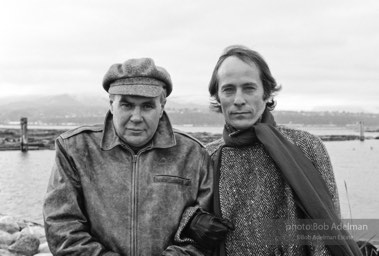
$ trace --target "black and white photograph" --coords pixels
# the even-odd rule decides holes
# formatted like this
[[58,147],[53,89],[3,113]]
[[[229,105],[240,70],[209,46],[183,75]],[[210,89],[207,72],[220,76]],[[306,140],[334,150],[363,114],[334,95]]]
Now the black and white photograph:
[[269,0],[142,1],[116,0],[6,0],[1,2],[0,17],[0,256],[63,256],[67,255],[104,256],[238,256],[242,255],[325,256],[379,256],[379,202],[377,194],[379,179],[379,0],[337,0],[333,1]]

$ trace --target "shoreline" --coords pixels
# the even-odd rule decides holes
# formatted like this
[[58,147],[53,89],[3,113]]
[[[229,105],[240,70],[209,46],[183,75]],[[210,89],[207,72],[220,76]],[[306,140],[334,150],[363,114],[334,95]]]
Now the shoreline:
[[[55,150],[55,140],[59,135],[63,133],[68,130],[42,129],[28,129],[28,150]],[[10,128],[0,128],[0,151],[5,151],[20,150],[20,140],[21,134],[20,129]],[[191,136],[195,138],[204,144],[207,144],[218,139],[222,137],[222,133],[200,132],[186,132]],[[315,135],[320,137],[322,141],[341,141],[360,140],[360,135]],[[379,139],[379,136],[365,136],[364,139],[367,140],[375,139]]]

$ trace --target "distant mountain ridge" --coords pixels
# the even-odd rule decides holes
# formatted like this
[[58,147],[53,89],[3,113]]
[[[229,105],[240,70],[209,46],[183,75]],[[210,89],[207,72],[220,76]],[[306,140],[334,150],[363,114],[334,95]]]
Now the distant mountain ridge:
[[[0,99],[0,124],[6,124],[19,121],[21,117],[28,117],[29,123],[36,124],[52,124],[57,125],[70,123],[75,124],[102,123],[109,106],[108,98],[92,95],[77,95],[61,94],[63,95],[45,96],[38,96],[9,99]],[[282,124],[324,125],[334,125],[343,126],[355,124],[360,121],[364,122],[366,126],[372,126],[379,127],[379,114],[317,111],[319,112],[303,111],[273,111],[277,123]],[[182,124],[197,125],[223,125],[224,120],[221,114],[211,113],[207,105],[179,102],[169,98],[165,108],[168,113],[173,124],[182,125]]]
[[88,117],[102,115],[107,111],[107,103],[106,99],[100,99],[93,97],[80,97],[65,94],[61,95],[34,97],[25,98],[3,104],[0,103],[0,123],[17,121],[21,117],[28,117],[29,120],[33,122],[46,122],[46,120],[53,117],[58,118],[83,117]]

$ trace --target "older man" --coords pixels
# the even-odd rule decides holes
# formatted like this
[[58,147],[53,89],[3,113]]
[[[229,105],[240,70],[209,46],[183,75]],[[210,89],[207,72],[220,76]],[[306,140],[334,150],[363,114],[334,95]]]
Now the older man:
[[[206,146],[215,164],[214,210],[217,216],[229,219],[236,228],[230,232],[216,255],[226,255],[230,256],[247,255],[360,255],[359,249],[346,231],[333,229],[333,224],[339,224],[339,200],[334,176],[327,151],[319,138],[303,131],[277,126],[271,113],[275,106],[273,96],[280,88],[273,77],[267,64],[257,52],[242,46],[233,46],[226,49],[219,59],[213,72],[209,86],[210,94],[213,98],[212,107],[223,114],[225,121],[223,138]],[[194,217],[186,233],[200,244],[212,240],[211,224],[198,224],[200,217]],[[312,224],[312,220],[319,227],[326,227],[311,231],[298,228],[303,224]],[[284,230],[285,225],[293,223],[292,228]]]
[[44,206],[45,227],[49,246],[54,255],[126,255],[130,256],[145,255],[203,255],[200,251],[191,245],[185,244],[173,245],[174,234],[178,229],[183,210],[189,206],[208,207],[211,197],[213,176],[210,170],[210,160],[206,151],[196,140],[178,131],[174,131],[164,110],[166,98],[172,92],[172,82],[166,70],[156,65],[151,58],[142,59],[131,59],[121,64],[112,65],[103,80],[103,87],[109,93],[110,103],[110,110],[106,116],[104,125],[84,126],[62,134],[56,141],[56,157],[49,184]]

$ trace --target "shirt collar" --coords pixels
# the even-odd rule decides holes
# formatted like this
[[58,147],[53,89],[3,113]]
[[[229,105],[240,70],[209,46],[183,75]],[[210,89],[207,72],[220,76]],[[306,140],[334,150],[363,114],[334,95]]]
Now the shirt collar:
[[[157,129],[150,143],[148,143],[146,147],[157,148],[167,148],[175,146],[176,142],[172,126],[168,117],[165,111],[164,111],[162,116],[159,121]],[[114,127],[113,122],[113,116],[109,110],[104,121],[104,128],[102,136],[101,147],[104,150],[110,150],[115,147],[119,145],[124,146],[128,146],[117,134]]]

